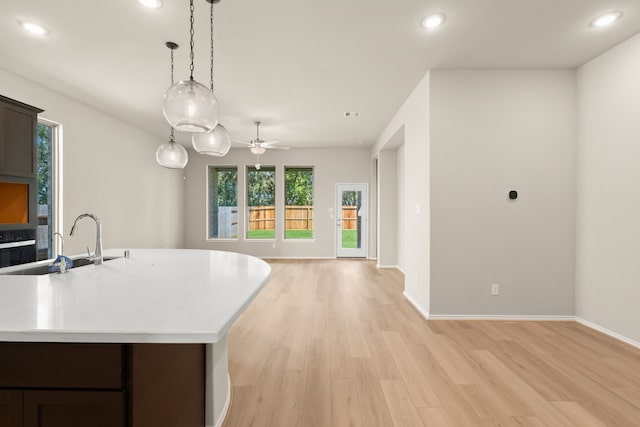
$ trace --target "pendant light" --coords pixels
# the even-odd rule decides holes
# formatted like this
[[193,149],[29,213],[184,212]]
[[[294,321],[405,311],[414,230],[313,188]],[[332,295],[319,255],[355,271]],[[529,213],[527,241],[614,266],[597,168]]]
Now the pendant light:
[[[181,169],[185,167],[188,161],[188,154],[185,148],[181,145],[176,143],[174,139],[174,129],[171,127],[169,142],[161,145],[156,152],[156,160],[162,167],[173,169]],[[174,79],[173,75],[174,63],[174,58],[173,51],[179,46],[173,42],[166,42],[165,45],[171,50],[171,83],[173,86]]]
[[[198,153],[220,157],[225,156],[231,147],[231,139],[227,131],[219,122],[214,129],[205,133],[197,133],[192,135],[192,141],[193,147]],[[211,93],[214,89],[213,76],[214,54],[213,27],[213,3],[219,3],[220,0],[206,0],[211,4],[210,9],[210,78]]]
[[194,64],[194,1],[190,0],[190,78],[174,84],[165,92],[163,102],[163,112],[170,125],[178,131],[193,132],[207,132],[212,130],[218,123],[219,104],[213,92],[193,78]]

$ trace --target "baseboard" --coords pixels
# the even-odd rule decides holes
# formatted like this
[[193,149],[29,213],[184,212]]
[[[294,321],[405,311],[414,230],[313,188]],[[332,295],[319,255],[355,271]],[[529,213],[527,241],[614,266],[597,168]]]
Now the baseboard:
[[574,321],[576,317],[572,316],[544,315],[467,315],[457,314],[453,315],[431,314],[428,320],[493,320],[516,321]]
[[410,304],[426,319],[430,319],[430,316],[427,310],[426,310],[409,295],[405,290],[403,294]]
[[398,269],[400,268],[396,265],[382,265],[378,264],[377,263],[376,268],[383,269]]
[[338,258],[334,257],[287,257],[267,256],[261,256],[260,259],[265,260],[271,259],[278,260],[331,260],[335,260]]
[[628,344],[636,348],[640,349],[640,342],[629,338],[610,330],[587,320],[579,317],[575,315],[575,321],[581,324],[599,332],[619,340]]

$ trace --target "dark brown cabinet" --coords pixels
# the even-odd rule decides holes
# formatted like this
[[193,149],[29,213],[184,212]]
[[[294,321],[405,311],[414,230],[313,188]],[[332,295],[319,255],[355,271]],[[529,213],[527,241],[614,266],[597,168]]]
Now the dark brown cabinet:
[[37,116],[42,110],[5,97],[0,96],[0,175],[26,177],[34,178],[36,174],[36,134]]
[[158,427],[203,427],[205,417],[205,359],[206,349],[204,344],[106,344],[18,343],[0,342],[0,427]]
[[0,390],[0,426],[5,427],[23,427],[23,392],[14,390]]
[[38,390],[24,392],[24,427],[79,427],[83,426],[102,427],[121,427],[125,426],[124,393],[116,391],[59,391]]

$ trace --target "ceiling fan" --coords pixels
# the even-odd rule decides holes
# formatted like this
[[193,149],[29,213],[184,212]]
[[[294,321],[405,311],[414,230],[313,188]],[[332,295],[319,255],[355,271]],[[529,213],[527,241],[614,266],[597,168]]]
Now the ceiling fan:
[[273,140],[265,141],[260,139],[259,130],[260,126],[262,122],[257,120],[253,122],[256,126],[256,138],[248,142],[240,140],[234,140],[235,142],[247,145],[252,153],[257,156],[257,161],[255,166],[258,171],[260,169],[259,156],[264,153],[268,149],[272,149],[289,150],[291,147],[275,146],[281,142],[277,140]]

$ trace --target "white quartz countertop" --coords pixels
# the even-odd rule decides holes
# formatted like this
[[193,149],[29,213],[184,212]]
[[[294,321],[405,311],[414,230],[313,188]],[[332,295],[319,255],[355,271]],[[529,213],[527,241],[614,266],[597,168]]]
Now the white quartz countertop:
[[[131,249],[129,258],[122,258],[106,261],[100,266],[89,265],[70,270],[64,274],[52,274],[36,276],[0,275],[0,341],[41,342],[162,343],[215,343],[223,337],[229,328],[269,279],[271,269],[267,263],[251,256],[223,251]],[[122,256],[124,250],[106,250],[104,256]]]

